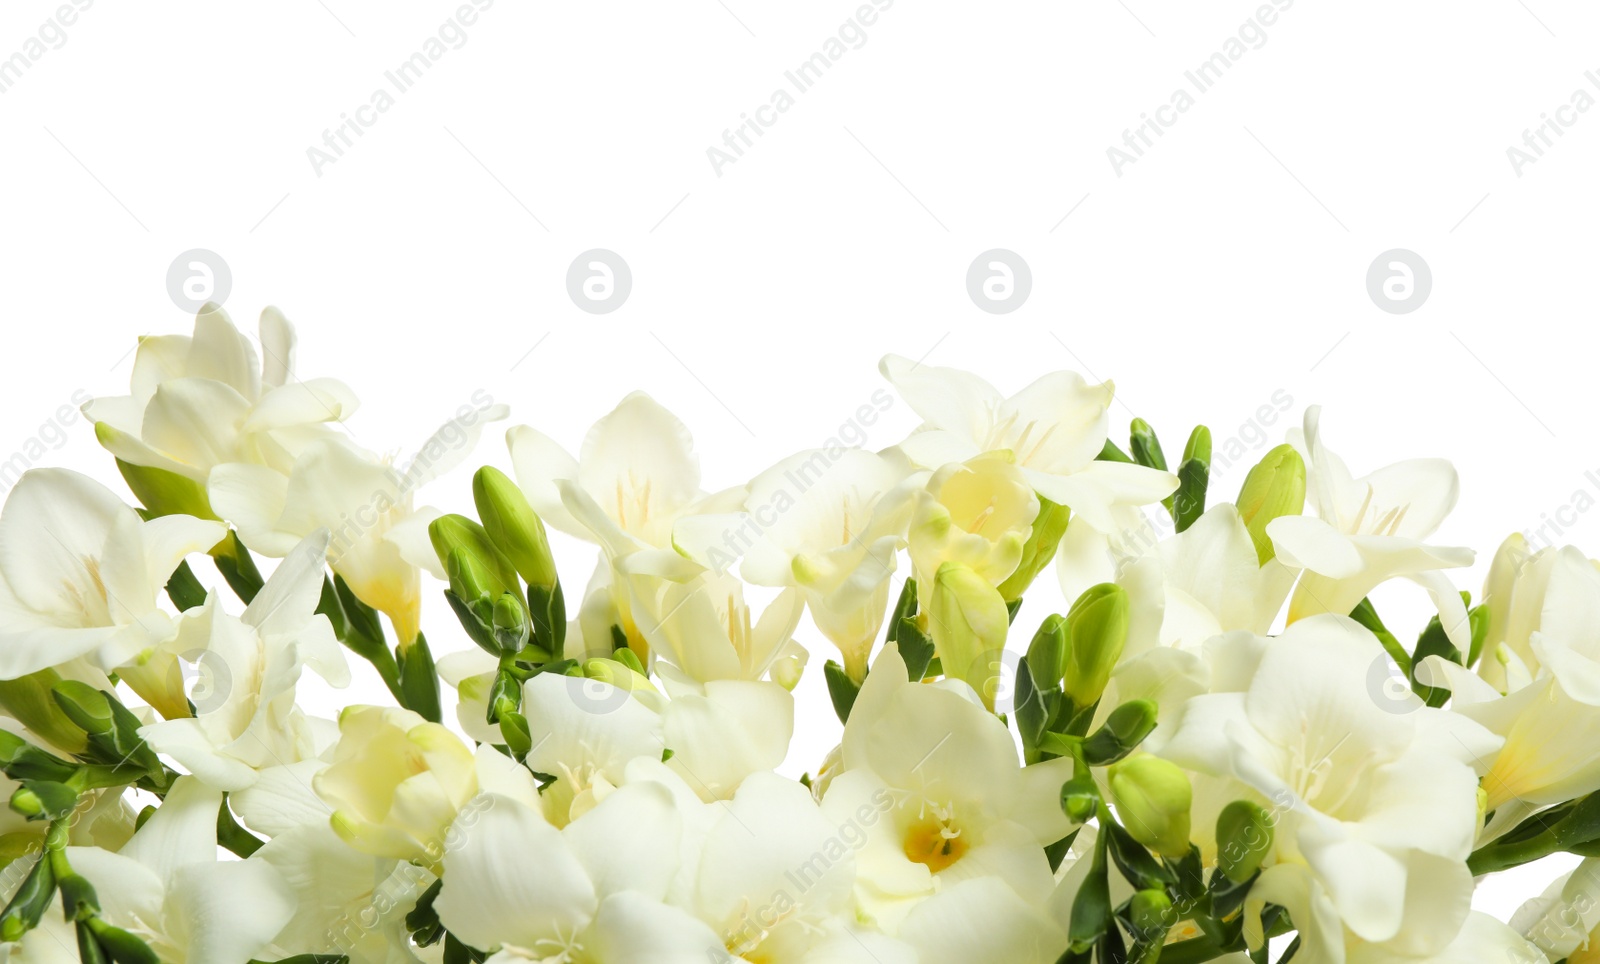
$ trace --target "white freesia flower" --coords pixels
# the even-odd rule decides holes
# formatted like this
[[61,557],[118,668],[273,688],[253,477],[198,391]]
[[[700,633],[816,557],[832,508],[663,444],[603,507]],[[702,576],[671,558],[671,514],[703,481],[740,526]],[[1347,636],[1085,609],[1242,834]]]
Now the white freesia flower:
[[655,655],[676,667],[684,676],[701,683],[717,680],[761,680],[767,676],[779,659],[798,652],[792,636],[803,614],[804,598],[797,587],[785,589],[756,617],[744,599],[743,584],[734,576],[707,571],[682,582],[627,570],[623,572],[636,625]]
[[1252,907],[1270,901],[1301,910],[1295,917],[1309,959],[1337,961],[1347,930],[1362,940],[1416,957],[1439,953],[1464,923],[1473,884],[1464,861],[1473,848],[1479,819],[1476,761],[1492,758],[1500,740],[1482,728],[1448,712],[1417,706],[1411,713],[1391,713],[1369,689],[1374,661],[1384,658],[1380,643],[1365,628],[1345,617],[1327,615],[1298,621],[1266,646],[1244,692],[1214,692],[1192,698],[1162,755],[1200,773],[1233,779],[1277,815],[1275,841],[1268,868],[1251,890]]
[[1471,565],[1474,555],[1469,548],[1431,546],[1425,543],[1456,504],[1459,486],[1454,466],[1442,459],[1415,459],[1393,464],[1355,479],[1340,458],[1325,447],[1319,429],[1320,407],[1311,405],[1305,413],[1303,436],[1297,439],[1307,463],[1308,503],[1316,507],[1317,515],[1282,516],[1269,523],[1266,530],[1283,563],[1305,570],[1290,602],[1290,621],[1321,613],[1349,614],[1374,587],[1397,576],[1419,583],[1432,596],[1447,635],[1463,653],[1469,648],[1471,631],[1460,595],[1440,569]]
[[265,308],[260,319],[262,359],[221,308],[210,304],[197,315],[193,336],[156,336],[140,338],[129,396],[95,398],[83,407],[105,447],[128,464],[167,470],[205,486],[211,469],[222,464],[239,462],[262,465],[287,473],[304,445],[333,431],[324,423],[343,421],[358,408],[354,394],[339,381],[323,378],[302,380],[294,374],[295,332],[278,308]]
[[253,786],[262,770],[316,758],[332,741],[331,724],[311,719],[296,705],[296,687],[303,668],[308,666],[335,686],[348,685],[351,676],[328,618],[316,613],[323,586],[323,561],[329,534],[321,529],[291,551],[239,618],[226,613],[216,592],[200,607],[187,613],[168,649],[196,666],[201,675],[193,695],[195,716],[155,723],[140,730],[146,741],[216,788],[233,791]]
[[289,885],[294,896],[294,914],[273,939],[274,953],[263,960],[279,960],[301,954],[336,952],[347,956],[351,964],[413,964],[430,958],[419,957],[412,946],[403,920],[437,877],[416,865],[373,857],[353,849],[325,823],[290,828],[267,843],[253,858],[271,865]]
[[958,680],[929,685],[909,683],[899,653],[891,646],[878,655],[849,717],[842,746],[842,771],[832,778],[823,797],[824,814],[841,824],[866,808],[883,814],[866,829],[867,842],[857,852],[857,899],[863,916],[890,934],[905,933],[917,905],[964,882],[991,876],[1002,882],[1009,896],[990,894],[983,898],[993,912],[1030,918],[1045,933],[1055,929],[1041,911],[1055,884],[1042,849],[1072,830],[1059,805],[1060,786],[1072,776],[1071,761],[1062,759],[1023,768],[1005,725],[988,712],[972,689]]
[[311,782],[318,795],[335,809],[330,820],[334,830],[355,849],[373,856],[415,861],[435,871],[448,843],[446,833],[466,803],[482,791],[514,796],[532,806],[535,800],[531,775],[486,745],[474,752],[446,727],[429,722],[410,710],[372,706],[351,706],[340,714],[340,739],[332,751],[330,765],[316,772]]
[[805,786],[770,773],[752,775],[726,803],[679,803],[694,809],[685,816],[686,832],[693,833],[693,853],[686,852],[686,867],[674,896],[682,905],[721,936],[721,944],[734,959],[757,961],[800,961],[853,906],[854,852],[864,841],[862,819],[858,816],[840,826],[826,818]]
[[1496,591],[1496,603],[1510,612],[1501,643],[1484,657],[1485,664],[1499,657],[1503,664],[1499,678],[1515,688],[1504,695],[1473,672],[1436,656],[1426,659],[1423,666],[1453,693],[1451,709],[1506,738],[1484,781],[1487,808],[1495,814],[1482,833],[1485,840],[1507,831],[1536,810],[1600,790],[1600,763],[1591,749],[1600,737],[1600,571],[1579,549],[1549,549],[1530,561],[1514,592]]
[[480,398],[478,408],[468,407],[432,435],[409,464],[398,466],[364,451],[341,438],[329,437],[307,445],[288,469],[234,462],[213,469],[208,492],[213,509],[236,527],[248,548],[271,557],[282,557],[316,529],[329,529],[328,562],[361,601],[388,615],[402,647],[414,642],[420,628],[421,566],[443,577],[426,536],[427,525],[440,514],[434,508],[414,506],[415,490],[449,470],[469,453],[486,423],[505,418],[507,408]]
[[[223,795],[190,776],[176,782],[160,808],[118,854],[98,848],[68,847],[65,854],[75,870],[93,884],[100,898],[102,919],[143,939],[162,960],[174,964],[211,964],[223,961],[249,961],[265,950],[294,913],[294,895],[283,877],[264,860],[218,861],[216,823]],[[76,948],[70,923],[60,934],[51,929],[31,932],[25,936],[14,961],[49,960],[60,940]],[[60,923],[62,911],[56,903],[45,914]],[[66,960],[77,960],[75,951]]]
[[601,543],[587,522],[573,516],[564,502],[557,483],[567,479],[591,497],[618,529],[647,546],[670,547],[674,522],[702,499],[699,459],[694,453],[692,435],[679,419],[644,392],[633,392],[589,429],[577,459],[545,434],[525,425],[509,429],[507,439],[518,481],[534,510],[549,524],[578,538]]
[[914,494],[914,506],[908,537],[908,547],[924,611],[930,609],[934,579],[941,565],[951,562],[967,567],[991,586],[997,586],[1016,570],[1041,505],[1026,475],[1016,467],[1010,451],[993,451],[963,462],[946,464],[930,476],[925,487]]
[[[177,620],[159,606],[164,585],[187,554],[209,550],[227,534],[220,524],[177,514],[146,521],[102,485],[78,473],[61,469],[35,469],[24,474],[0,512],[0,678],[12,679],[85,657],[106,672],[146,660],[177,633]],[[158,698],[166,673],[151,687],[140,686]],[[180,706],[164,705],[172,713],[187,713]]]
[[647,782],[619,788],[587,814],[560,830],[545,821],[538,811],[507,797],[487,793],[470,802],[451,831],[458,844],[444,856],[444,886],[435,904],[442,923],[460,940],[493,953],[495,963],[560,961],[566,964],[630,964],[644,959],[669,964],[703,964],[722,941],[711,928],[684,911],[662,903],[679,870],[682,819],[667,788]]
[[1089,385],[1076,373],[1062,371],[1044,376],[1008,399],[977,375],[953,369],[923,365],[895,355],[884,357],[879,369],[924,421],[923,427],[899,445],[916,464],[932,469],[996,450],[1014,452],[1017,465],[1038,494],[1068,507],[1102,533],[1117,534],[1129,524],[1129,516],[1121,510],[1157,502],[1176,489],[1178,482],[1174,475],[1133,464],[1098,460],[1107,439],[1113,384]]
[[701,490],[700,468],[690,433],[680,420],[641,391],[630,394],[589,430],[577,459],[547,436],[528,426],[513,427],[507,435],[517,480],[532,507],[551,527],[602,546],[602,557],[584,604],[591,617],[619,627],[643,661],[650,653],[632,611],[632,591],[620,567],[626,564],[633,575],[687,580],[706,567],[679,554],[672,541],[674,525],[685,516],[735,511],[746,497],[742,486],[709,496]]
[[739,512],[684,516],[676,522],[673,539],[678,549],[716,572],[725,572],[738,560],[741,578],[757,585],[799,589],[819,630],[840,649],[846,670],[857,680],[865,676],[868,654],[880,631],[889,601],[889,586],[909,520],[909,492],[899,488],[907,473],[895,459],[857,449],[815,449],[792,455],[753,478]]

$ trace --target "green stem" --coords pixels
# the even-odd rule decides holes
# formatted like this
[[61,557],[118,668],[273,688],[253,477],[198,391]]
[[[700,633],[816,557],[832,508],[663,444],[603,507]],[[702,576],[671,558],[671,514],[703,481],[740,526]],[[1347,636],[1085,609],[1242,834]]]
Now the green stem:
[[1468,866],[1474,876],[1506,870],[1532,862],[1562,850],[1562,844],[1553,830],[1548,830],[1527,839],[1513,843],[1491,844],[1473,853],[1468,860]]

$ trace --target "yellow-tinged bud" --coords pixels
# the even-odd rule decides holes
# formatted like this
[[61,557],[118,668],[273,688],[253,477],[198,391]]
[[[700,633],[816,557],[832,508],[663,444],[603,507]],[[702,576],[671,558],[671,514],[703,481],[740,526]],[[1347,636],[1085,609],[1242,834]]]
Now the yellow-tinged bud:
[[1266,529],[1270,522],[1282,516],[1299,514],[1304,510],[1307,472],[1304,461],[1292,445],[1285,443],[1271,450],[1247,475],[1236,504],[1257,551],[1259,562],[1263,565],[1274,558],[1275,550]]
[[1003,651],[1009,625],[1009,614],[1004,600],[993,586],[970,568],[958,563],[945,563],[938,569],[933,586],[930,628],[935,648],[947,677],[963,679],[976,690],[988,709],[993,710]]
[[608,658],[587,659],[582,665],[583,673],[587,678],[602,681],[629,692],[658,692],[649,679],[621,661]]
[[1032,524],[1029,536],[1023,547],[1021,558],[1014,572],[999,585],[1002,596],[1009,602],[1022,598],[1037,576],[1054,558],[1067,527],[1071,515],[1069,507],[1038,497],[1039,511]]
[[1129,621],[1129,601],[1126,591],[1112,583],[1103,583],[1091,587],[1078,597],[1066,617],[1070,643],[1064,675],[1064,690],[1078,707],[1088,707],[1099,700],[1121,656],[1127,640]]
[[531,586],[554,587],[558,580],[544,525],[518,486],[503,473],[492,467],[484,466],[475,475],[473,485],[474,498],[480,520],[489,538],[511,563],[525,582]]
[[331,821],[334,830],[355,849],[374,856],[416,861],[438,872],[446,834],[460,809],[480,791],[473,751],[443,725],[428,722],[412,711],[392,707],[352,706],[340,713],[340,738],[333,751],[333,763],[313,777],[314,790],[335,810]]
[[924,608],[929,607],[933,580],[942,564],[953,561],[969,567],[992,586],[998,586],[1019,569],[1041,502],[1008,451],[996,451],[961,463],[948,465],[933,474],[924,490],[918,492],[907,541]]
[[1190,848],[1190,810],[1192,802],[1192,788],[1185,771],[1169,761],[1149,754],[1140,754],[1112,766],[1108,772],[1108,782],[1113,800],[1124,827],[1135,840],[1165,856],[1177,859],[1187,854]]

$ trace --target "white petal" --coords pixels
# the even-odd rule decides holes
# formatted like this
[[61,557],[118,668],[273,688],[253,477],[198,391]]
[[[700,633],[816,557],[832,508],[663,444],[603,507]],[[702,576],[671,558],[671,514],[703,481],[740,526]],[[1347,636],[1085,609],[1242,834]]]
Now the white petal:
[[435,904],[443,925],[467,944],[488,950],[505,943],[528,948],[568,938],[588,924],[598,904],[592,882],[557,830],[532,811],[508,798],[486,794],[471,800],[451,830],[451,844],[444,858],[444,886]]
[[1005,400],[994,387],[976,375],[955,369],[924,365],[891,353],[880,361],[880,371],[912,409],[932,427],[950,432],[974,445],[980,445],[989,435],[996,413]]

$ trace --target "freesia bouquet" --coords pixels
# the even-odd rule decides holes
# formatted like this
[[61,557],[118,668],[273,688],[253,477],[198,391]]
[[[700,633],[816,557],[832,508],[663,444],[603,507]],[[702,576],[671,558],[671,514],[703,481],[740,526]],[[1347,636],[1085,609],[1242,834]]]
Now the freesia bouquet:
[[[1456,502],[1457,476],[1447,461],[1409,460],[1357,478],[1325,444],[1316,409],[1250,469],[1232,503],[1212,492],[1213,440],[1200,426],[1170,464],[1151,426],[1135,419],[1125,447],[1109,437],[1111,387],[1058,371],[1007,398],[977,376],[888,356],[882,374],[924,424],[881,453],[835,444],[789,457],[742,485],[706,493],[687,428],[645,394],[631,394],[591,429],[576,457],[532,426],[507,432],[512,473],[478,470],[470,509],[452,514],[417,504],[418,489],[460,462],[507,408],[480,394],[404,464],[364,451],[344,429],[357,401],[342,382],[296,375],[294,330],[275,309],[262,314],[257,347],[210,305],[191,334],[141,340],[129,392],[84,406],[136,504],[77,472],[36,468],[16,480],[0,519],[0,760],[7,778],[0,955],[13,962],[546,962],[550,964],[931,964],[1551,962],[1600,960],[1600,866],[1587,861],[1505,922],[1471,910],[1476,878],[1563,852],[1600,858],[1600,570],[1579,550],[1505,541],[1476,600],[1450,579],[1474,553],[1427,541]],[[351,705],[325,720],[296,698],[308,671],[334,687],[380,679],[393,705]],[[1417,634],[1383,622],[1370,594],[1393,579],[1409,582],[1438,613]],[[837,714],[843,738],[797,780],[781,775],[798,716],[809,732]],[[598,546],[598,563],[580,595],[556,568],[548,529]],[[795,706],[808,655],[801,637],[838,648],[821,670],[832,705]],[[420,615],[436,578],[460,633],[428,641]],[[1025,616],[1024,596],[1053,565],[1069,607]]]

